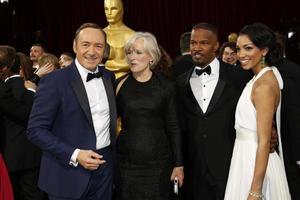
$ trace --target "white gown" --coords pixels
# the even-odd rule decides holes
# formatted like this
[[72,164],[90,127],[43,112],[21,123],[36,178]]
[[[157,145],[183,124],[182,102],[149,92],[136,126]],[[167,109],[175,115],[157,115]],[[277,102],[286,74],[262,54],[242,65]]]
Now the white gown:
[[[254,105],[252,104],[251,97],[252,88],[255,81],[268,71],[272,69],[278,81],[280,88],[283,89],[283,81],[276,67],[265,67],[255,76],[248,83],[244,89],[242,94],[238,102],[236,110],[235,119],[236,138],[233,151],[225,195],[225,200],[247,200],[248,195],[251,187],[252,179],[254,173],[257,145],[257,135],[256,112]],[[280,137],[280,110],[281,100],[276,113],[276,118],[279,142],[279,148],[280,156],[275,152],[270,154],[269,157],[268,164],[264,180],[262,192],[266,200],[289,200],[291,199],[290,195],[284,167],[281,142]]]

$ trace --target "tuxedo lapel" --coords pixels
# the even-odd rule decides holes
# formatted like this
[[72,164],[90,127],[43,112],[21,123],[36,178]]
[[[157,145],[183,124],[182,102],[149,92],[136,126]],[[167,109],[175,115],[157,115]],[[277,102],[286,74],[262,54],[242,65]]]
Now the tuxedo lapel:
[[192,105],[194,109],[192,110],[194,110],[198,113],[202,114],[202,115],[204,114],[202,109],[199,105],[195,97],[191,88],[190,82],[188,82],[188,84],[186,86],[186,91],[188,92],[188,96],[190,96],[191,97]]
[[103,82],[106,92],[108,100],[110,113],[110,123],[111,129],[114,133],[114,130],[116,130],[116,124],[114,119],[118,118],[117,117],[117,112],[115,108],[116,108],[115,96],[114,89],[112,85],[112,81],[108,74],[104,72],[103,71],[103,76],[102,78]]
[[203,111],[199,105],[195,97],[191,88],[190,79],[191,76],[194,70],[194,68],[190,69],[186,74],[186,78],[184,84],[184,91],[187,91],[187,95],[191,101],[191,105],[194,111],[199,114],[199,112],[202,116],[204,114]]
[[115,103],[114,98],[115,100],[114,94],[114,90],[112,86],[111,80],[108,77],[104,76],[102,77],[103,81],[103,82],[106,92],[109,104],[110,109],[111,108],[115,107]]
[[94,130],[93,122],[91,112],[87,95],[84,85],[82,81],[79,73],[74,63],[70,67],[72,72],[75,77],[75,79],[71,80],[71,84],[78,101],[87,118],[89,123],[93,129]]
[[219,80],[218,81],[215,89],[211,100],[208,106],[206,113],[207,113],[211,112],[220,98],[223,91],[225,87],[226,83],[226,75],[225,66],[224,68],[220,62],[219,76]]

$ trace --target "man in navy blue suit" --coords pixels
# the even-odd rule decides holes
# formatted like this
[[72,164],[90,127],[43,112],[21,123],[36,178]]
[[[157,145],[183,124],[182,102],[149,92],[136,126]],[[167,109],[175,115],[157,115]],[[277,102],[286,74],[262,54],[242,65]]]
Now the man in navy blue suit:
[[28,138],[43,150],[39,180],[39,187],[43,190],[48,193],[50,200],[78,199],[91,200],[97,199],[106,200],[111,199],[112,193],[112,152],[114,147],[116,123],[116,112],[115,97],[112,84],[114,80],[114,75],[98,65],[102,60],[106,42],[106,36],[104,32],[98,25],[91,23],[85,23],[77,30],[73,44],[73,49],[76,54],[76,59],[69,67],[54,72],[41,79],[33,106],[28,126]]

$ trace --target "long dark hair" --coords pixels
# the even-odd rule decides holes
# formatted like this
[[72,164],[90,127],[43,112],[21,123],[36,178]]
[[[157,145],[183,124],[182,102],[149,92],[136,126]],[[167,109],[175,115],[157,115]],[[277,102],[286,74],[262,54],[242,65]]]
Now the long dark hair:
[[20,68],[22,69],[24,76],[24,80],[29,80],[33,77],[34,69],[32,66],[32,62],[28,56],[22,53],[18,52],[17,55],[19,56],[20,60]]

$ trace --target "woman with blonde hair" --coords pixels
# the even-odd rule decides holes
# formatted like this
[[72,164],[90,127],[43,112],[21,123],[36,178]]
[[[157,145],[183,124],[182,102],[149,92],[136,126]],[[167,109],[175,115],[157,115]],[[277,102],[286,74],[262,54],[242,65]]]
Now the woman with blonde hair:
[[137,32],[125,44],[126,58],[131,72],[120,81],[117,87],[117,103],[118,113],[122,123],[121,130],[117,140],[117,200],[123,200],[127,199],[134,200],[169,200],[171,193],[171,186],[173,181],[178,181],[180,187],[183,183],[183,165],[181,135],[177,113],[176,96],[175,85],[164,76],[153,72],[154,69],[161,57],[161,53],[155,38],[151,33],[145,32]]

